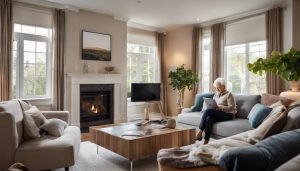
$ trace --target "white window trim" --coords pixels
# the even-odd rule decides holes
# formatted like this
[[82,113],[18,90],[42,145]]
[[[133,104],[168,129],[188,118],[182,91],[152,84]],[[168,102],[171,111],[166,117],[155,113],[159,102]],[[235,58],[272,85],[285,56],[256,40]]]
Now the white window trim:
[[[247,67],[245,67],[245,78],[246,82],[245,87],[245,92],[238,93],[241,94],[250,94],[250,71],[247,70]],[[223,70],[226,81],[228,82],[227,63],[228,59],[227,58],[227,46],[225,46],[224,53],[225,51],[224,56],[224,68]],[[250,56],[249,57],[250,53],[250,43],[251,43],[253,42],[250,42],[246,43],[242,43],[245,44],[245,64],[246,66],[249,62]],[[230,46],[236,46],[234,45],[227,45]]]
[[[131,43],[128,42],[127,45],[129,44],[139,46],[153,47],[155,48],[154,55],[154,57],[152,53],[137,52],[133,52],[127,51],[127,60],[129,60],[129,56],[137,58],[142,58],[146,57],[153,58],[153,57],[155,58],[154,61],[155,65],[154,63],[154,81],[150,83],[160,83],[160,66],[158,57],[157,52],[157,47],[148,45],[137,44]],[[138,103],[134,102],[130,102],[131,97],[128,97],[127,100],[127,102],[132,104],[132,106],[139,105],[144,105],[144,102],[143,104],[139,102]],[[137,74],[136,75],[138,79],[136,80],[142,80],[142,76],[143,76],[141,72],[137,72]],[[127,78],[128,80],[128,75]],[[129,76],[131,77],[131,75]],[[129,79],[131,80],[131,78]]]
[[[38,100],[45,101],[40,104],[42,105],[46,105],[51,104],[52,98],[52,88],[51,84],[52,72],[50,71],[51,57],[51,53],[52,45],[50,40],[46,37],[38,35],[34,35],[25,33],[18,33],[14,32],[14,38],[17,42],[17,59],[16,64],[17,62],[16,81],[16,86],[17,84],[16,91],[16,98],[19,99],[23,99],[29,101],[36,101]],[[39,41],[46,42],[48,46],[46,53],[46,96],[25,97],[20,96],[23,92],[24,85],[23,84],[23,70],[24,72],[23,66],[24,62],[23,49],[23,45],[20,44],[25,40],[34,41]]]

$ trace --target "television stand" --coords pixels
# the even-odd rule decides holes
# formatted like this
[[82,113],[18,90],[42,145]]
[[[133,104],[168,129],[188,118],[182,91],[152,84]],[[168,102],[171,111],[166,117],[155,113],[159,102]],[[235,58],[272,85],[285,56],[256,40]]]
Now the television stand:
[[149,105],[154,104],[158,105],[160,116],[161,114],[162,119],[165,119],[165,116],[162,111],[162,106],[160,102],[161,101],[154,101],[152,102],[145,102],[144,116],[144,120],[149,120],[149,116],[150,110]]

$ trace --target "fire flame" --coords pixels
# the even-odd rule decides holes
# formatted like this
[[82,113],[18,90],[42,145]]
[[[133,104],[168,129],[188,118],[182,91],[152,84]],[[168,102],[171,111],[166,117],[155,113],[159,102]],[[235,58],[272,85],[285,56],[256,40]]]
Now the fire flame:
[[98,109],[94,107],[94,106],[93,104],[91,109],[93,113],[98,113]]

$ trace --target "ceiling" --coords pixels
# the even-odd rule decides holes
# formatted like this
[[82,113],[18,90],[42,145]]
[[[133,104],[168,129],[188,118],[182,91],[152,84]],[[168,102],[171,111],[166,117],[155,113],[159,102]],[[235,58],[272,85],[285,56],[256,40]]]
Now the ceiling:
[[284,2],[286,0],[41,0],[56,3],[75,8],[87,10],[113,16],[118,19],[153,27],[155,28],[168,30],[172,28],[190,24],[201,23],[222,18],[258,10],[275,7]]

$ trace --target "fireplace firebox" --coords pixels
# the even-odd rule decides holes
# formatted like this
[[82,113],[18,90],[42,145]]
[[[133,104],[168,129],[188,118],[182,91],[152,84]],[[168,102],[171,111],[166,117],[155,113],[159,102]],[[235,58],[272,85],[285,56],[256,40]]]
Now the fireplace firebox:
[[113,123],[113,84],[81,84],[80,87],[80,127],[83,129],[87,128],[91,126],[107,124],[109,124]]

